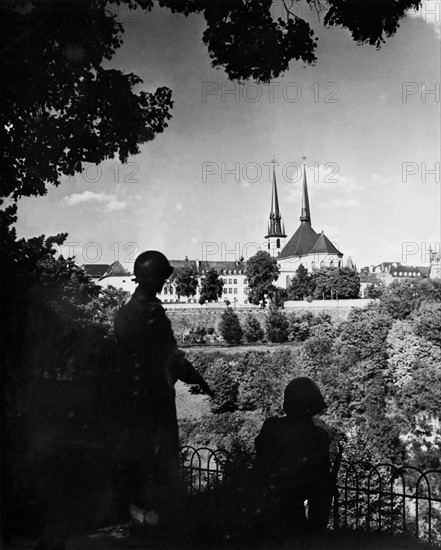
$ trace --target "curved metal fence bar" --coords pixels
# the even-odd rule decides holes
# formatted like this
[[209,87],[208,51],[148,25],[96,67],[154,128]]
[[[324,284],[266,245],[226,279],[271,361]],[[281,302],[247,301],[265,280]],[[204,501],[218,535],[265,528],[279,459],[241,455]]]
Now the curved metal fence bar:
[[423,480],[426,482],[428,503],[428,522],[429,542],[430,545],[431,541],[431,537],[432,533],[431,524],[431,516],[432,508],[431,493],[430,484],[428,479],[426,473],[421,473],[416,483],[416,502],[417,502],[415,518],[415,527],[418,537],[419,531],[419,500],[420,496],[419,493],[421,481]]
[[435,470],[424,472],[417,468],[410,466],[397,467],[391,464],[385,463],[374,465],[363,462],[350,462],[343,460],[337,483],[337,490],[340,494],[339,502],[344,512],[344,526],[359,529],[364,527],[367,531],[371,530],[392,534],[404,533],[413,535],[418,539],[441,548],[441,471]]
[[[344,480],[344,519],[345,517],[344,523],[345,527],[349,525],[348,518],[348,511],[349,507],[348,504],[350,501],[349,495],[349,491],[355,491],[355,526],[357,530],[359,527],[359,482],[358,473],[356,468],[356,464],[350,464],[345,461],[341,461],[349,466],[346,470],[346,474]],[[349,475],[351,471],[355,477],[355,487],[351,487],[349,480]],[[340,488],[338,482],[338,477],[337,480],[337,490]]]
[[[401,498],[401,502],[399,512],[400,517],[401,515],[401,532],[405,533],[406,505],[406,494],[405,490],[406,486],[405,480],[402,468],[393,467],[390,482],[391,506],[392,510],[394,509],[395,497]],[[393,512],[391,515],[391,534],[395,534],[395,515]],[[396,486],[397,480],[399,478],[401,482],[402,493],[399,493],[394,490]]]
[[[374,464],[364,461],[353,462],[342,460],[337,476],[333,505],[331,526],[336,529],[341,527],[392,534],[410,534],[434,547],[441,547],[441,470],[422,471],[412,466],[397,466],[387,463]],[[189,494],[194,496],[198,494],[217,495],[213,500],[208,499],[209,506],[218,506],[219,498],[233,502],[236,497],[238,485],[250,479],[249,474],[253,464],[253,456],[245,453],[232,453],[222,449],[215,450],[205,447],[184,446],[181,450],[181,467]]]
[[[382,501],[383,495],[381,481],[382,483],[382,478],[378,468],[379,467],[371,465],[367,477],[367,509],[366,524],[367,530],[369,533],[371,524],[371,519],[373,519],[373,515],[371,497],[377,495],[378,495],[378,530],[381,531],[381,515]],[[377,490],[371,488],[372,474],[376,474],[379,486]]]

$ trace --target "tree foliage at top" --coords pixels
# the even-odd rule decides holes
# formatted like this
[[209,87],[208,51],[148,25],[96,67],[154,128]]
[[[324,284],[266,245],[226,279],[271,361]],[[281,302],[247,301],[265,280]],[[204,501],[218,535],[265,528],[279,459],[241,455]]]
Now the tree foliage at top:
[[[83,163],[98,163],[117,154],[122,162],[130,154],[139,154],[139,145],[150,140],[166,127],[172,105],[171,90],[162,86],[152,93],[134,91],[135,86],[143,81],[135,74],[104,67],[122,43],[122,26],[110,12],[104,0],[62,0],[43,2],[32,1],[27,3],[1,2],[1,14],[4,27],[1,40],[1,71],[2,75],[0,107],[1,115],[0,135],[3,148],[1,164],[1,196],[35,196],[47,194],[47,184],[59,185],[61,175],[71,175],[82,170]],[[148,7],[149,2],[139,0],[130,4]]]
[[[118,154],[122,162],[131,154],[139,154],[139,145],[152,139],[166,128],[172,106],[171,90],[161,86],[155,92],[135,91],[135,87],[142,82],[138,76],[105,66],[122,44],[123,27],[109,7],[115,6],[150,11],[156,3],[152,0],[30,0],[26,2],[1,2],[0,6],[3,29],[0,45],[1,65],[0,136],[4,152],[1,162],[1,197],[44,196],[48,184],[58,185],[62,176],[80,172],[84,163],[99,163]],[[267,83],[286,72],[292,59],[313,65],[316,60],[317,40],[308,22],[294,12],[293,3],[283,2],[285,16],[274,18],[272,0],[158,0],[159,6],[187,15],[197,13],[203,15],[206,25],[202,38],[215,68],[224,68],[230,79],[241,81],[251,79]],[[407,10],[420,8],[420,0],[398,0],[394,2],[379,0],[352,3],[345,0],[307,0],[312,10],[325,11],[324,26],[339,26],[348,29],[358,44],[372,44],[379,47],[385,38],[394,34]]]
[[249,301],[257,306],[260,302],[264,307],[267,297],[271,298],[275,293],[276,289],[272,282],[277,280],[280,271],[276,260],[268,253],[264,251],[260,251],[248,260],[245,273],[248,279],[249,293]]

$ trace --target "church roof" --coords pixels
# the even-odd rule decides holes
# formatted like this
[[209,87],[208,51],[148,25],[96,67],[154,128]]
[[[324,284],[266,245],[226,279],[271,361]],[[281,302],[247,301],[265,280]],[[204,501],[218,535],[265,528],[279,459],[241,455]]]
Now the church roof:
[[190,267],[194,269],[196,272],[197,268],[197,264],[195,260],[191,260],[186,259],[182,260],[170,260],[169,262],[171,266],[175,269]]
[[276,259],[288,258],[294,256],[301,256],[310,253],[318,238],[317,234],[308,222],[302,222],[297,230],[284,247]]
[[204,273],[213,268],[221,274],[241,274],[245,272],[246,266],[246,262],[242,261],[201,261],[199,265],[199,272]]
[[300,219],[301,223],[295,233],[288,241],[276,259],[278,260],[286,258],[304,256],[310,254],[332,254],[342,258],[344,256],[323,233],[317,234],[311,226],[311,216],[309,202],[306,174],[305,164],[303,167],[303,182],[301,212]]
[[130,276],[129,272],[125,269],[119,261],[116,261],[111,264],[102,276],[101,278],[111,277],[124,276]]
[[332,243],[326,236],[323,232],[318,236],[318,238],[311,251],[311,253],[318,254],[322,253],[338,255],[340,257],[344,256]]

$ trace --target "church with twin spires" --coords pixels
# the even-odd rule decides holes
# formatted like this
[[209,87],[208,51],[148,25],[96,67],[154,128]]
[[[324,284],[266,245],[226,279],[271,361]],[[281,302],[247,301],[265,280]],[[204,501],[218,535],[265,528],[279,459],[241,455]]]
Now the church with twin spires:
[[280,212],[275,171],[273,167],[271,208],[265,242],[269,253],[276,259],[280,269],[280,275],[275,284],[281,288],[288,288],[300,264],[310,271],[324,267],[342,267],[342,254],[323,232],[318,233],[312,228],[305,164],[303,170],[303,180],[300,216],[300,225],[288,241]]
[[[299,227],[288,241],[280,210],[275,171],[273,167],[271,208],[265,240],[265,250],[275,257],[280,268],[280,274],[274,285],[284,289],[288,288],[300,264],[310,271],[324,267],[341,267],[343,255],[323,232],[317,234],[311,224],[311,215],[309,203],[305,165],[303,171],[303,180]],[[191,260],[187,258],[169,261],[175,269],[190,267],[197,273],[199,281],[196,295],[189,298],[177,295],[173,281],[167,281],[158,297],[164,304],[180,302],[197,304],[200,296],[201,281],[209,270],[214,268],[223,282],[223,297],[218,301],[241,305],[248,305],[248,283],[246,275],[246,261],[242,258],[238,258],[234,261],[198,260]],[[132,293],[136,286],[133,276],[125,270],[119,262],[115,262],[111,265],[89,265],[83,267],[101,287],[113,286]]]

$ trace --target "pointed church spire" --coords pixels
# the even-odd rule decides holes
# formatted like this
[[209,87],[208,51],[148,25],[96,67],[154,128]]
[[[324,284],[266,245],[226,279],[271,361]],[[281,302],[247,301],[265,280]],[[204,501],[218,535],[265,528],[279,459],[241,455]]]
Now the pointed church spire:
[[300,222],[306,222],[311,224],[311,218],[309,204],[308,192],[307,185],[306,172],[305,163],[303,166],[303,183],[302,200],[301,211]]
[[273,208],[273,203],[272,206],[272,211],[274,214],[274,218],[276,219],[281,218],[279,207],[278,197],[277,186],[276,182],[275,169],[274,164],[273,167],[273,179],[272,200],[272,204],[274,199],[274,211]]
[[265,239],[272,236],[277,237],[286,237],[284,227],[282,231],[282,217],[280,213],[278,197],[276,178],[275,171],[275,160],[273,160],[273,169],[272,186],[271,209],[269,219],[268,233]]

